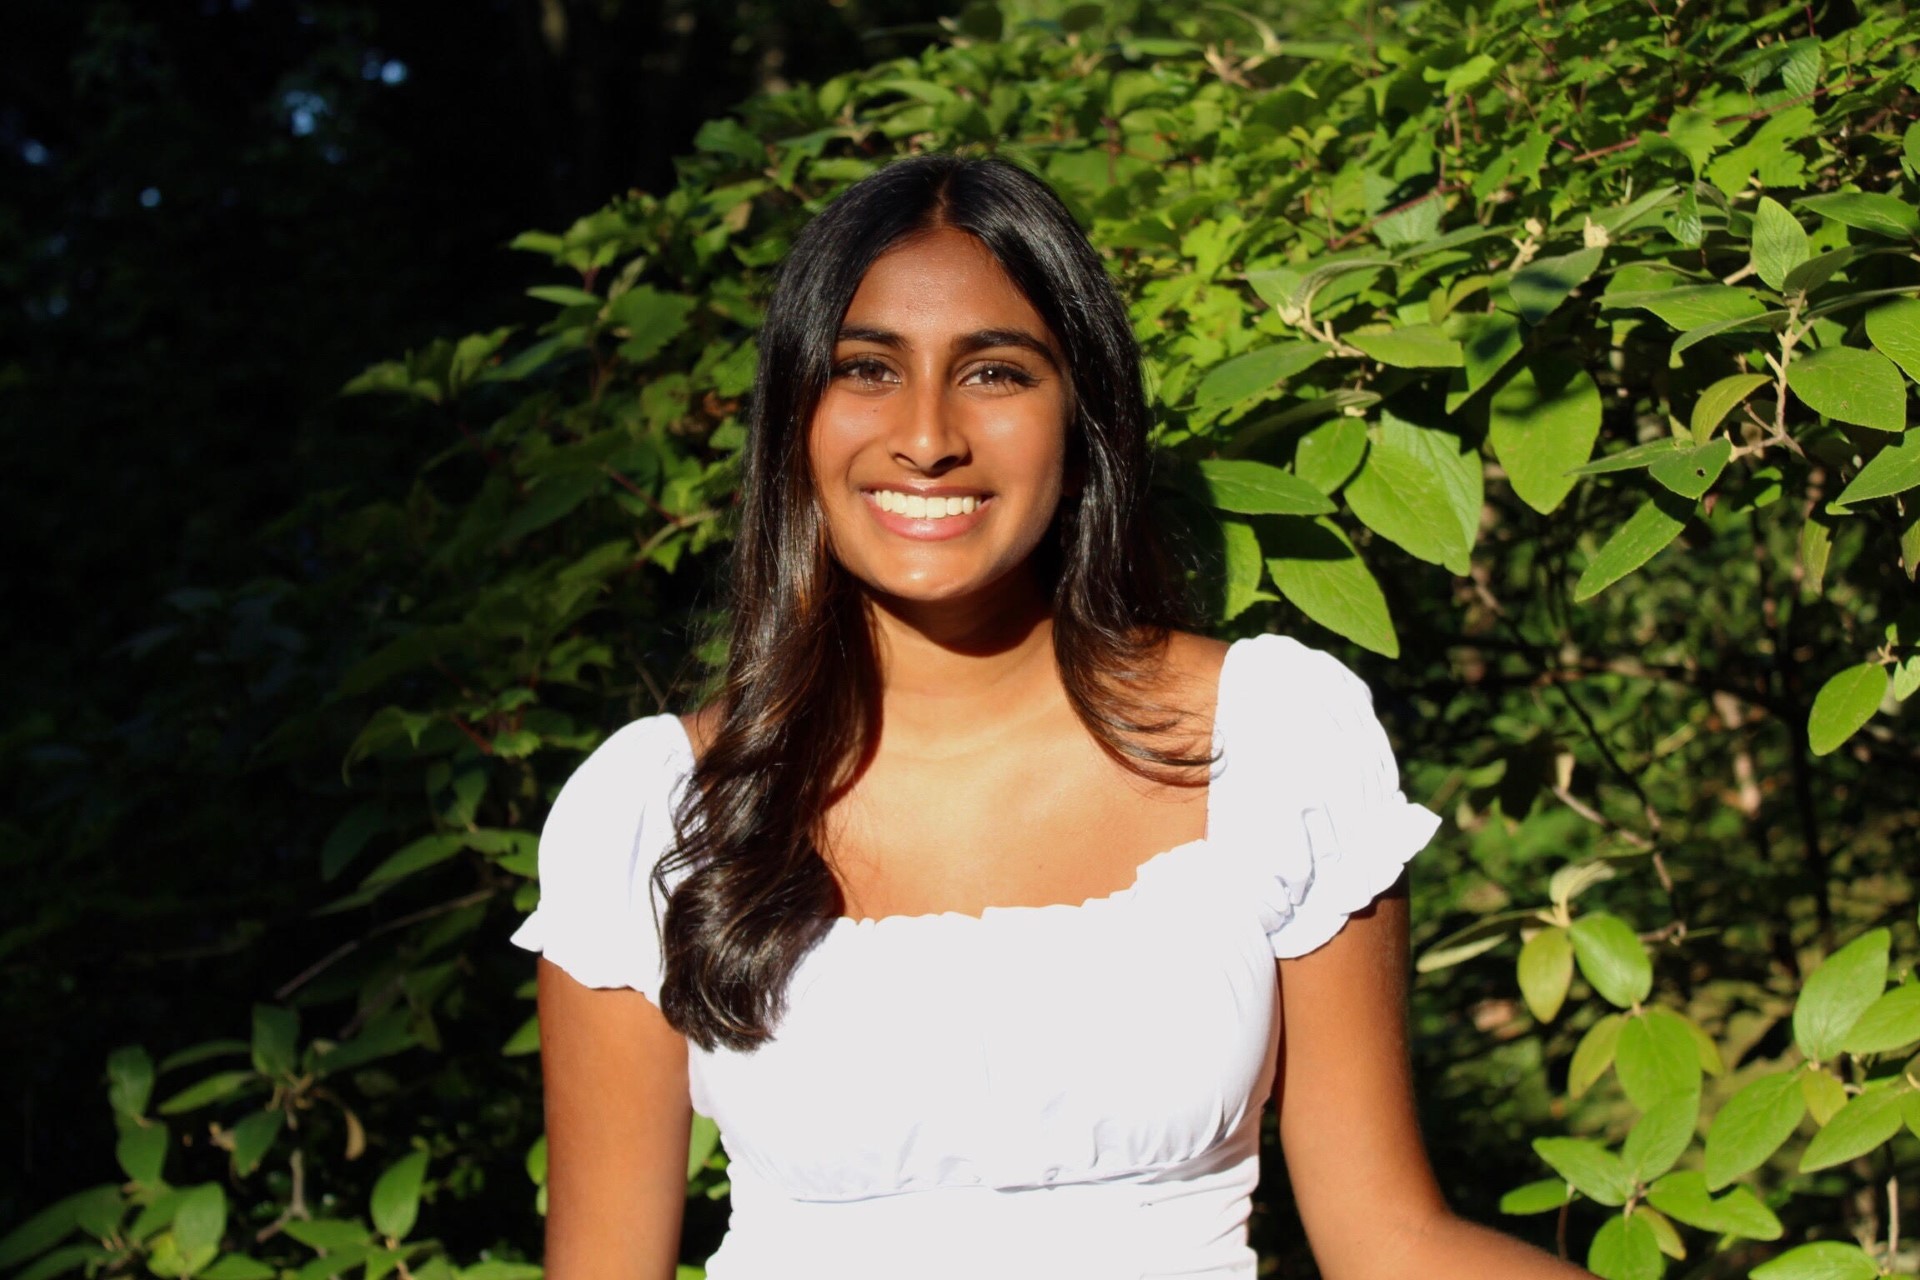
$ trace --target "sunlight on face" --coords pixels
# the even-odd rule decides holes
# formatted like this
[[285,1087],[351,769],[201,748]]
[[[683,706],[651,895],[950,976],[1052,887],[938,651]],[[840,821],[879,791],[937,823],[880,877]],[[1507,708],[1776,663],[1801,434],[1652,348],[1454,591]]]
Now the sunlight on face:
[[966,231],[943,228],[911,238],[880,257],[867,272],[847,309],[834,350],[833,376],[812,420],[809,442],[812,470],[836,559],[872,592],[903,602],[930,603],[979,598],[1024,570],[1058,509],[1066,467],[1070,384],[1058,341],[988,249]]

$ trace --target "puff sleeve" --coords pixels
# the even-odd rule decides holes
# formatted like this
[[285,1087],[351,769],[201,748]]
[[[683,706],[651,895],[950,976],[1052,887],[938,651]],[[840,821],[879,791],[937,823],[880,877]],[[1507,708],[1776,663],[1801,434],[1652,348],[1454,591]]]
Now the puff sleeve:
[[598,988],[632,987],[658,1003],[662,972],[659,926],[665,902],[656,903],[651,879],[654,868],[673,840],[672,809],[691,762],[683,728],[674,716],[662,715],[636,721],[615,732],[578,767],[557,796],[541,834],[537,858],[541,895],[538,905],[511,937],[512,944],[542,954],[582,984]]
[[1334,937],[1349,917],[1390,887],[1440,826],[1439,816],[1407,798],[1400,786],[1397,763],[1366,684],[1338,658],[1287,637],[1264,636],[1248,642],[1247,671],[1234,674],[1232,699],[1215,713],[1221,758],[1213,785],[1209,820],[1242,850],[1275,958],[1294,958],[1312,951]]

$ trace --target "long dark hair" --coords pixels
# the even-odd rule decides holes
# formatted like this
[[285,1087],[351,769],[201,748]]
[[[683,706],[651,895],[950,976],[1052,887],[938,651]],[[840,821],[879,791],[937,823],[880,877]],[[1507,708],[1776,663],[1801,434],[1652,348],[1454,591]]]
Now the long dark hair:
[[831,557],[807,454],[810,421],[827,386],[840,323],[868,267],[905,237],[943,226],[967,231],[987,247],[1061,343],[1072,384],[1069,473],[1080,478],[1081,494],[1065,501],[1039,557],[1052,598],[1055,655],[1067,694],[1082,722],[1108,752],[1140,771],[1190,768],[1205,761],[1160,749],[1149,740],[1178,721],[1141,694],[1158,666],[1169,628],[1185,620],[1184,596],[1147,518],[1150,415],[1128,314],[1100,259],[1062,201],[1043,181],[1004,159],[929,154],[893,162],[846,190],[802,230],[780,272],[763,324],[731,568],[729,645],[714,729],[676,814],[677,842],[655,870],[655,888],[663,894],[678,872],[664,919],[662,1008],[671,1024],[703,1048],[751,1049],[773,1035],[793,968],[842,912],[840,891],[817,843],[822,813],[877,739],[878,688],[867,615],[857,584]]

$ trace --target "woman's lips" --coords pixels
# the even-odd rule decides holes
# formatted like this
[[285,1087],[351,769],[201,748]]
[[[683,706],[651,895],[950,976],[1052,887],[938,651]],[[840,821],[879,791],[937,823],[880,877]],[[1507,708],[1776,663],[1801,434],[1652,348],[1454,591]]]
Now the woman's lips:
[[[867,509],[881,527],[897,535],[920,541],[939,541],[961,536],[976,527],[984,517],[992,502],[991,496],[972,491],[933,491],[883,490],[862,490],[861,496]],[[951,514],[937,516],[913,513],[924,511],[933,503],[942,503]],[[963,510],[970,505],[974,510]]]

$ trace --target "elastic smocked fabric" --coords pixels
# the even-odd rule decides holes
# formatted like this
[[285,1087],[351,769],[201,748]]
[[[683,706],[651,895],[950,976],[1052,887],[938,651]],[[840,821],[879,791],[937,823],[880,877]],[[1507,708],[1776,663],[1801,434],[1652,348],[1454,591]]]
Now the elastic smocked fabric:
[[[1233,643],[1221,673],[1206,837],[1149,857],[1127,889],[1076,903],[838,921],[797,967],[774,1039],[752,1053],[690,1049],[691,1105],[718,1122],[730,1161],[733,1215],[726,1239],[707,1267],[712,1280],[826,1273],[841,1277],[1252,1277],[1256,1258],[1245,1242],[1250,1196],[1258,1177],[1259,1115],[1272,1085],[1278,1034],[1274,962],[1312,952],[1391,885],[1439,826],[1438,816],[1407,799],[1366,685],[1334,656],[1282,636],[1262,636]],[[658,1000],[660,900],[651,871],[672,840],[672,814],[693,758],[679,719],[655,715],[618,730],[575,772],[556,801],[540,842],[541,905],[512,937],[590,987],[630,987]]]

